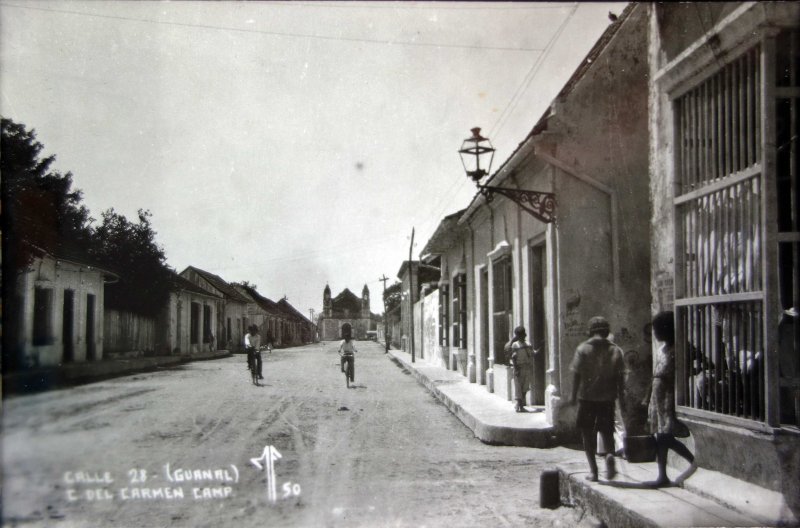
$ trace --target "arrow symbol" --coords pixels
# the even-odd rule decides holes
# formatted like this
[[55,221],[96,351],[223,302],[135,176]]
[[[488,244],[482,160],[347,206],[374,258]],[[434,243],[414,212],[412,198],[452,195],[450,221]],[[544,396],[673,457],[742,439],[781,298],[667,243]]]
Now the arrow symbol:
[[259,457],[250,459],[251,463],[260,470],[264,470],[266,466],[267,478],[267,490],[268,498],[271,502],[275,502],[277,498],[276,484],[275,479],[274,462],[282,458],[281,453],[273,446],[269,445],[264,447],[262,454]]

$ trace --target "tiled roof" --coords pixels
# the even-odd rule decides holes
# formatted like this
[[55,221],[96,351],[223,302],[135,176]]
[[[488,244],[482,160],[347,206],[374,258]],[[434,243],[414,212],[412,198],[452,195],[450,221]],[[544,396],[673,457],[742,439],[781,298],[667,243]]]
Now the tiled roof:
[[250,296],[255,303],[259,305],[262,309],[271,314],[281,316],[286,316],[285,312],[280,307],[277,303],[261,295],[252,287],[241,285],[240,287]]
[[211,297],[220,298],[222,297],[198,286],[184,277],[178,274],[173,272],[171,278],[174,290],[183,290]]
[[420,255],[435,254],[440,253],[450,248],[458,239],[458,233],[460,230],[458,226],[458,219],[462,216],[466,209],[461,210],[446,216],[442,219],[434,233],[428,241]]
[[191,269],[219,290],[226,296],[232,300],[246,303],[250,301],[243,296],[233,287],[220,277],[216,275],[190,265],[187,269]]
[[277,304],[286,310],[295,317],[301,319],[305,323],[311,322],[306,317],[295,308],[285,299],[281,299]]

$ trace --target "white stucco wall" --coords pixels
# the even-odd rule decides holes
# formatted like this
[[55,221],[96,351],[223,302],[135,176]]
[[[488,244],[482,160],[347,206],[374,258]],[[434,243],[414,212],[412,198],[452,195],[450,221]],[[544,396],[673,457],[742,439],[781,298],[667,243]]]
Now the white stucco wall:
[[[94,348],[93,359],[102,359],[103,353],[104,277],[102,272],[92,267],[48,257],[35,259],[29,271],[20,277],[20,283],[22,295],[22,306],[7,308],[22,310],[21,334],[23,361],[27,365],[58,366],[64,359],[64,333],[63,322],[65,290],[72,290],[74,295],[72,335],[73,361],[80,362],[90,360],[92,344]],[[36,287],[52,291],[49,322],[51,330],[51,339],[49,344],[33,345],[34,296]],[[87,295],[94,295],[94,335],[91,343],[87,342]]]

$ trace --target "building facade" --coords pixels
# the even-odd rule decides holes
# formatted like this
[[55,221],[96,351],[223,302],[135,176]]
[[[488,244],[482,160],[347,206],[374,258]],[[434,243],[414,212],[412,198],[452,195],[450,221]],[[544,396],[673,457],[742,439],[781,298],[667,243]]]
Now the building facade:
[[63,363],[101,360],[104,356],[104,284],[117,279],[116,275],[81,262],[46,255],[35,259],[29,268],[18,277],[20,298],[16,299],[14,309],[18,315],[13,319],[18,326],[12,334],[20,341],[14,345],[20,355],[19,364],[24,367],[49,366],[58,366]]
[[648,124],[647,5],[630,5],[606,31],[523,142],[485,184],[554,194],[554,208],[536,217],[502,196],[489,201],[479,193],[465,210],[445,218],[423,251],[422,259],[441,268],[438,296],[440,314],[436,324],[439,355],[453,369],[461,370],[470,381],[484,385],[503,399],[513,400],[512,373],[504,348],[516,326],[524,326],[536,353],[534,390],[527,396],[529,403],[544,405],[549,422],[558,429],[571,429],[574,423],[573,410],[561,407],[561,397],[571,391],[570,365],[576,346],[586,338],[586,323],[594,315],[604,315],[611,323],[615,341],[625,350],[643,351],[648,346],[643,330],[650,319],[649,250]]
[[238,351],[243,345],[243,339],[249,325],[247,310],[250,299],[244,296],[219,276],[193,266],[189,266],[179,274],[185,279],[211,294],[216,300],[190,306],[189,309],[199,311],[202,325],[201,340],[203,344],[210,345],[213,340],[217,348]]
[[367,285],[365,284],[360,298],[346,288],[334,298],[328,284],[323,291],[323,309],[318,321],[318,329],[321,340],[337,340],[343,337],[343,328],[349,328],[354,339],[367,339],[367,331],[376,330],[376,325],[370,310],[370,294]]
[[221,295],[213,293],[196,285],[187,279],[176,274],[173,278],[170,296],[157,325],[159,351],[160,355],[175,355],[193,357],[211,354],[219,348],[225,349],[225,336],[221,335],[214,339],[202,339],[212,333],[211,323],[215,318],[215,313],[223,299]]
[[800,431],[800,325],[797,318],[800,305],[800,194],[798,178],[800,163],[800,118],[800,4],[793,2],[704,3],[700,6],[656,4],[650,10],[650,194],[653,202],[651,276],[652,310],[672,309],[676,314],[677,403],[680,415],[690,426],[700,465],[738,477],[783,494],[796,518],[800,518]]

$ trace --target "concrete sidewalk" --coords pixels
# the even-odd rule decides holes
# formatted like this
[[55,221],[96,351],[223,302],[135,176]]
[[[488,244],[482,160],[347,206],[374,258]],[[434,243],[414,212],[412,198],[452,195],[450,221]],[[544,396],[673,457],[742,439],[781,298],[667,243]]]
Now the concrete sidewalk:
[[67,363],[57,367],[46,367],[36,368],[2,375],[2,392],[4,396],[47,390],[61,387],[74,385],[163,368],[174,367],[184,363],[195,361],[221,358],[231,356],[230,352],[226,350],[222,350],[193,356],[151,356],[108,358],[94,361]]
[[[798,520],[787,506],[781,494],[745,482],[714,471],[699,469],[680,487],[654,489],[646,484],[657,477],[656,463],[629,463],[622,459],[617,459],[618,476],[613,481],[587,482],[588,466],[583,451],[576,449],[572,458],[558,467],[561,503],[577,505],[610,527],[649,527],[798,526]],[[390,350],[388,355],[427,388],[485,443],[543,448],[556,446],[557,440],[554,429],[546,423],[544,412],[537,408],[527,407],[540,412],[516,413],[511,403],[487,391],[486,387],[467,381],[461,374],[418,360],[412,364],[410,354],[397,350]],[[680,470],[670,467],[669,474],[674,480]]]

